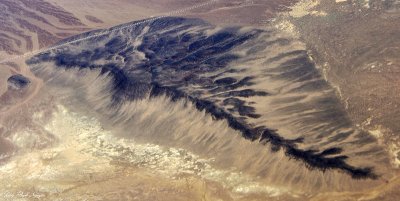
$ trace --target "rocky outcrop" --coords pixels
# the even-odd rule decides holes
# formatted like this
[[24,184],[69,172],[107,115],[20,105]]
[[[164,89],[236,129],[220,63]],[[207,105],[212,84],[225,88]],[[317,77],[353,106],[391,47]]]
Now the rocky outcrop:
[[27,78],[24,76],[20,74],[16,74],[8,78],[7,82],[8,84],[8,88],[14,90],[21,90],[28,87],[30,85],[31,81]]

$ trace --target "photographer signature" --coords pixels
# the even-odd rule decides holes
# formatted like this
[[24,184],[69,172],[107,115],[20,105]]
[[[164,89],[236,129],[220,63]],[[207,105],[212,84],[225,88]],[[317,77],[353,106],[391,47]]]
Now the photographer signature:
[[34,192],[27,192],[20,191],[16,192],[5,192],[0,194],[0,197],[7,198],[7,199],[20,198],[30,198],[39,199],[45,197],[45,194],[38,193]]

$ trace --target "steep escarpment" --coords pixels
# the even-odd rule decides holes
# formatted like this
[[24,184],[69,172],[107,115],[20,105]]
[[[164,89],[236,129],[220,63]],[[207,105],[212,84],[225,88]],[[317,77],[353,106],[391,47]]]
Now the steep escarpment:
[[[315,188],[343,188],[347,185],[354,187],[357,182],[373,184],[377,178],[385,172],[386,168],[384,164],[388,162],[385,152],[377,145],[373,137],[355,128],[337,98],[334,90],[321,76],[305,50],[304,44],[272,28],[263,30],[246,27],[217,27],[197,19],[170,17],[112,28],[110,33],[70,43],[64,47],[41,53],[28,60],[28,64],[36,75],[44,79],[51,86],[69,87],[75,89],[81,99],[116,125],[129,122],[136,118],[143,120],[150,116],[152,108],[143,109],[134,105],[138,102],[168,101],[162,104],[181,104],[185,107],[195,109],[212,117],[215,122],[226,122],[230,129],[238,131],[245,140],[260,142],[254,147],[265,146],[269,151],[267,155],[247,156],[252,162],[230,162],[240,168],[271,180],[300,185],[299,181],[310,179],[309,185]],[[201,136],[202,132],[196,132],[196,137],[210,149],[212,143],[229,144],[229,137],[225,138],[226,142],[210,140],[219,138],[216,132],[209,137]],[[168,135],[163,135],[159,140],[190,147],[190,142],[168,141]],[[94,31],[62,41],[69,42],[102,32]],[[347,180],[345,186],[338,186],[335,179],[325,179],[326,177]],[[149,119],[145,125],[152,127],[157,122]],[[239,150],[240,146],[231,144],[227,147]],[[283,167],[291,167],[284,171],[278,171]],[[136,137],[147,138],[138,133]],[[250,149],[251,145],[246,144],[246,149]],[[281,179],[276,179],[277,175],[281,175]],[[297,167],[302,167],[299,174]],[[138,111],[144,111],[139,116]],[[361,181],[352,179],[366,179]],[[283,155],[284,159],[278,160]]]

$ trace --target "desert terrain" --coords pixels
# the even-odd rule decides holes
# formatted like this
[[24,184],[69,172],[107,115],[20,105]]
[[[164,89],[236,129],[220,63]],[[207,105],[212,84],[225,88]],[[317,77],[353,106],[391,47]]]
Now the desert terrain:
[[[119,0],[113,1],[21,0],[15,1],[1,0],[0,6],[4,11],[0,15],[0,130],[0,200],[22,199],[29,200],[308,200],[397,200],[400,196],[400,144],[398,120],[399,116],[399,33],[400,2],[396,0],[273,0],[196,1],[172,0]],[[164,16],[147,21],[137,21],[158,16]]]

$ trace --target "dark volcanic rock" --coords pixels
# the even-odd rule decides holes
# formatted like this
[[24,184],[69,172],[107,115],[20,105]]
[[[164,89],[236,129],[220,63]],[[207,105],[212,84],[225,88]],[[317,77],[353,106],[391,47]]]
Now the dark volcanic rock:
[[31,82],[29,79],[20,74],[16,74],[8,78],[7,83],[8,81],[8,86],[10,89],[19,90],[23,89],[27,87],[28,87]]
[[[218,28],[201,20],[171,17],[148,21],[120,30],[124,25],[113,28],[115,31],[109,34],[72,43],[65,48],[39,54],[27,61],[32,68],[40,71],[42,62],[52,62],[58,70],[67,71],[71,69],[80,70],[85,69],[96,70],[103,76],[108,76],[112,82],[105,92],[111,99],[110,108],[117,108],[127,102],[148,98],[152,98],[165,95],[172,101],[184,100],[192,103],[197,109],[212,115],[215,120],[225,120],[232,129],[240,131],[244,139],[269,143],[274,151],[283,150],[288,157],[303,161],[309,168],[323,170],[336,169],[347,173],[356,178],[377,178],[371,168],[354,166],[347,163],[346,159],[360,155],[357,151],[346,152],[335,140],[341,140],[341,146],[354,143],[351,136],[368,149],[373,149],[374,140],[362,135],[357,135],[329,84],[323,79],[305,51],[294,51],[291,46],[292,39],[271,37],[268,31],[256,29],[243,29],[239,27]],[[284,121],[293,128],[293,136],[282,136],[278,130],[268,128],[268,118],[273,115],[280,117],[279,121]],[[259,56],[275,50],[276,46],[288,50],[269,59]],[[94,31],[64,41],[77,40],[100,32]],[[379,151],[375,151],[377,161],[381,156]],[[260,68],[253,68],[254,63],[259,63]],[[278,61],[279,65],[274,66],[269,63]],[[240,68],[234,65],[238,63],[243,64]],[[351,130],[347,136],[342,133]],[[315,150],[316,146],[322,150]],[[267,88],[275,92],[269,92]]]

